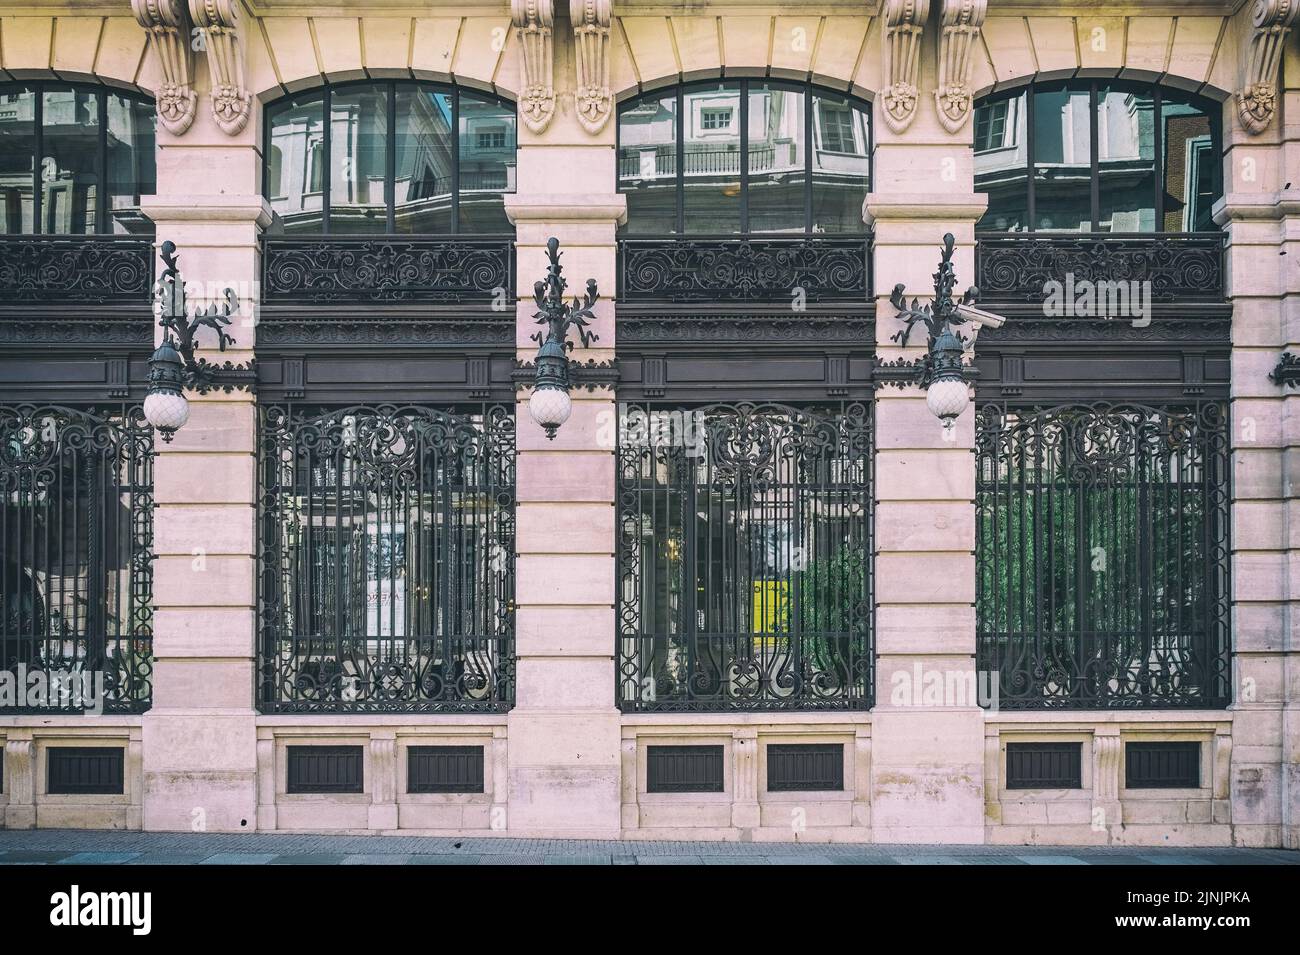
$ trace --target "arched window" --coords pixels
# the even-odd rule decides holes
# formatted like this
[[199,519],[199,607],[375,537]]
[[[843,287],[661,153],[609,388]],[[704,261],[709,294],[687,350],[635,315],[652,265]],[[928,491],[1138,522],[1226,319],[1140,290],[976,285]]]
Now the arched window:
[[1049,231],[1127,233],[1214,231],[1210,208],[1221,195],[1219,108],[1213,102],[1176,90],[1115,80],[1036,84],[982,100],[976,107],[974,139],[976,189],[989,195],[988,210],[977,228],[993,231]]
[[351,83],[304,93],[272,104],[267,110],[264,191],[277,218],[270,231],[288,234],[488,234],[513,231],[504,213],[503,194],[515,191],[516,115],[514,105],[489,95],[435,84],[403,81]]
[[156,191],[155,105],[144,97],[102,87],[56,82],[0,83],[0,234],[152,234],[153,223],[139,211],[140,196]]
[[649,94],[621,105],[618,126],[618,183],[628,202],[627,234],[865,233],[861,207],[869,187],[871,146],[869,105],[840,93],[777,80],[743,79],[691,84]]

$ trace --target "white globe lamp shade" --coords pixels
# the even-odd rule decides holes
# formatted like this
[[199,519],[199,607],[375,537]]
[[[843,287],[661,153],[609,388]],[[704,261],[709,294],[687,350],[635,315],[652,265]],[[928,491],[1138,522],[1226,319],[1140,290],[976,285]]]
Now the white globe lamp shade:
[[941,378],[931,382],[927,390],[926,401],[928,410],[944,423],[945,428],[950,429],[955,421],[965,410],[969,402],[968,384],[960,378]]
[[553,440],[559,427],[569,419],[572,409],[571,400],[566,390],[556,387],[540,387],[534,390],[529,401],[529,412],[534,421],[546,431],[548,438]]
[[162,435],[164,442],[169,442],[176,431],[185,425],[189,417],[189,403],[182,393],[159,391],[148,394],[145,399],[143,408],[146,419]]

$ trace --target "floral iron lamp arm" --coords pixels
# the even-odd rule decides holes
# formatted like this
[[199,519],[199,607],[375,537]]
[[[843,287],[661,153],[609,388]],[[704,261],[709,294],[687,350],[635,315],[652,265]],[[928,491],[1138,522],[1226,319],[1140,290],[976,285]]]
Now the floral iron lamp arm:
[[599,297],[595,279],[588,279],[584,297],[574,297],[571,303],[565,301],[566,282],[562,274],[558,239],[552,237],[547,241],[548,269],[546,278],[534,284],[534,300],[539,309],[535,314],[536,324],[546,326],[546,332],[538,331],[531,338],[539,343],[535,369],[533,392],[529,400],[529,414],[545,431],[549,439],[553,440],[560,426],[568,420],[572,409],[569,393],[570,382],[568,353],[575,346],[568,338],[569,329],[575,328],[583,347],[589,347],[599,337],[587,328],[595,319],[592,309]]

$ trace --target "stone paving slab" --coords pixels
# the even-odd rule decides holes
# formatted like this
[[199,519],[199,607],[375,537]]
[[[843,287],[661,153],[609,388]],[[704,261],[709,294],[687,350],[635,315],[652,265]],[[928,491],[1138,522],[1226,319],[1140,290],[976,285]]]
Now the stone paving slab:
[[409,865],[724,865],[729,864],[826,865],[830,864],[943,865],[1300,865],[1300,852],[1262,849],[1117,847],[941,846],[717,842],[621,841],[463,837],[265,833],[155,833],[66,830],[0,830],[0,864],[133,865],[184,864],[229,865]]

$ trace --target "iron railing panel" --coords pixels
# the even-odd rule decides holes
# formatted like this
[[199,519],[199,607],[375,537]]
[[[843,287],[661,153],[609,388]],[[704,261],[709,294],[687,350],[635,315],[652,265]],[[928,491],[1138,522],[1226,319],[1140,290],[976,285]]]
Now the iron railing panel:
[[819,709],[857,710],[870,708],[873,688],[872,593],[872,411],[864,401],[808,406],[740,403],[685,407],[621,405],[617,482],[618,704],[626,711],[695,711]]
[[261,409],[259,444],[260,514],[259,568],[260,644],[260,704],[264,712],[503,712],[514,700],[514,407],[487,404],[472,410],[383,405],[323,409],[270,404]]
[[1079,404],[1020,408],[987,403],[977,416],[977,666],[998,677],[997,704],[1004,709],[1225,707],[1230,697],[1229,594],[1228,584],[1229,470],[1228,414],[1222,403],[1205,402],[1158,408],[1139,405]]
[[424,303],[493,305],[514,300],[514,242],[510,236],[410,235],[330,236],[263,236],[263,303],[279,305],[323,305]]
[[67,305],[150,305],[155,259],[152,236],[86,234],[82,235],[0,235],[0,306]]
[[[1048,282],[1062,283],[1061,295],[1077,301],[1065,288],[1072,279],[1078,289],[1082,283],[1149,283],[1150,304],[1187,303],[1213,304],[1226,302],[1225,235],[1219,232],[1135,234],[1097,233],[1063,234],[1021,233],[978,233],[976,248],[976,280],[981,302],[989,305],[1042,304],[1048,297]],[[1106,304],[1100,301],[1092,306],[1099,310]]]
[[[137,713],[147,709],[151,701],[153,602],[153,436],[140,407],[127,405],[72,407],[26,404],[0,406],[0,667],[16,676],[16,686],[28,689],[17,705],[18,712],[82,712]],[[45,696],[37,698],[23,676],[41,675]]]
[[771,302],[798,306],[802,303],[839,302],[870,302],[870,237],[822,235],[688,236],[623,237],[618,239],[619,302],[724,303]]

